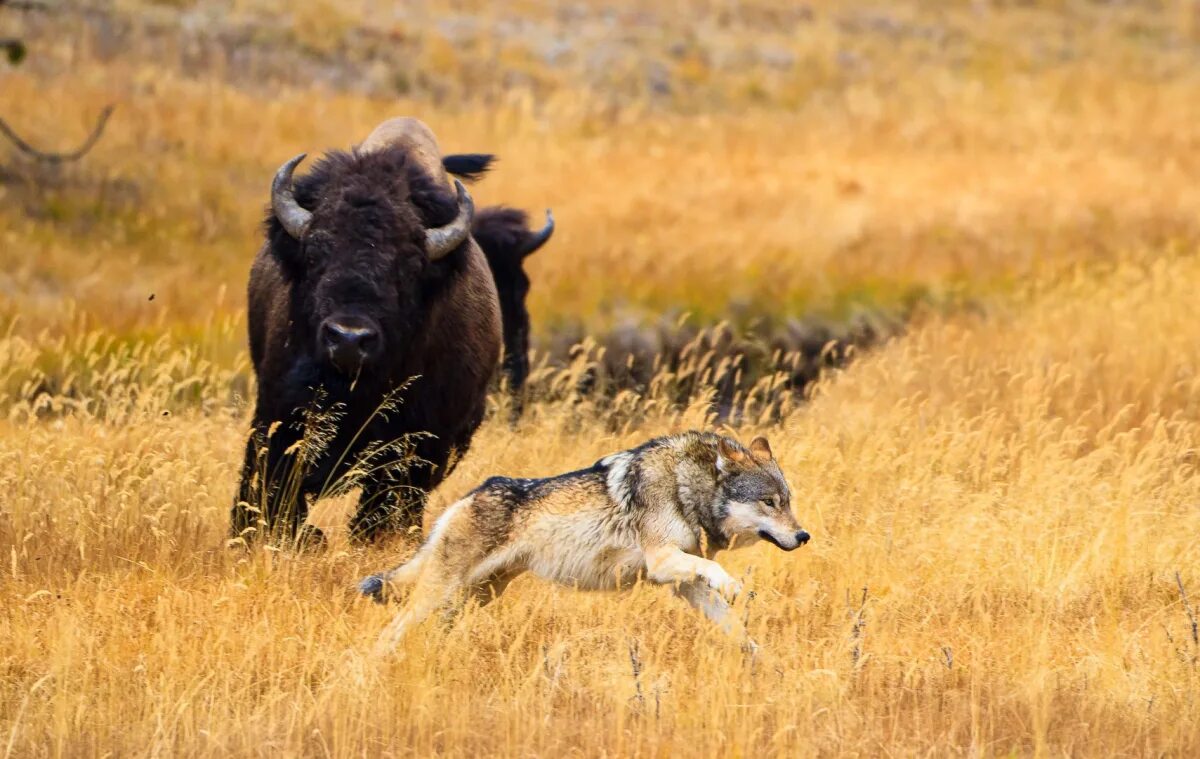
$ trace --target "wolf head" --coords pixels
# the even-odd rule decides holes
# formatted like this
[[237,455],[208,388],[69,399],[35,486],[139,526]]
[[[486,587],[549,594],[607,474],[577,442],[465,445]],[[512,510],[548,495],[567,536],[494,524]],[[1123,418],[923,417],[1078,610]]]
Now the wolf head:
[[760,538],[790,552],[809,541],[810,535],[801,528],[791,510],[789,489],[765,437],[755,437],[748,449],[724,437],[719,438],[717,449],[719,528],[726,539],[745,545]]

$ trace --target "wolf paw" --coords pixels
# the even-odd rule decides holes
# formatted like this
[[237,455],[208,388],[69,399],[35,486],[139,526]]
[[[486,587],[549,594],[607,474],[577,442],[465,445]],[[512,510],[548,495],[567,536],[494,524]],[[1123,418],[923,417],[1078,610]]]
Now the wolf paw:
[[742,584],[727,574],[723,573],[709,579],[709,585],[727,601],[731,603],[735,601],[743,592]]
[[385,582],[383,577],[379,575],[373,575],[367,577],[360,581],[358,588],[362,594],[370,597],[378,603],[384,603],[384,590]]

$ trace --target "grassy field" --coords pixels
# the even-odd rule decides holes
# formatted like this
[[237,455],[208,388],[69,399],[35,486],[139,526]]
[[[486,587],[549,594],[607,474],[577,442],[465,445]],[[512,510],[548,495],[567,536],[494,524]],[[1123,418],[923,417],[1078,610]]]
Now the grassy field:
[[[1193,2],[1102,5],[1070,1],[1022,4],[696,3],[493,4],[431,0],[394,11],[380,3],[120,2],[0,10],[0,36],[23,36],[31,53],[19,67],[0,66],[0,116],[42,148],[70,147],[109,102],[118,106],[101,144],[79,164],[47,169],[0,147],[0,750],[5,755],[404,755],[421,756],[1194,755],[1200,751],[1200,328],[1194,314],[1200,255],[1200,11]],[[477,199],[557,212],[556,238],[530,262],[535,344],[688,313],[697,323],[904,313],[908,330],[828,376],[778,423],[747,417],[737,435],[767,434],[793,486],[796,512],[815,540],[796,554],[759,546],[721,559],[757,596],[739,608],[762,651],[750,659],[659,587],[620,596],[579,594],[520,579],[500,603],[469,611],[453,627],[425,624],[383,665],[365,655],[394,610],[356,599],[352,583],[412,550],[411,541],[370,549],[348,546],[341,532],[350,500],[325,501],[312,519],[333,534],[330,550],[316,555],[227,549],[226,522],[248,420],[243,290],[273,170],[293,153],[352,145],[385,117],[408,113],[428,120],[448,150],[494,150],[502,163],[475,191]],[[681,409],[654,393],[535,401],[512,428],[502,394],[459,470],[432,496],[431,516],[490,474],[544,475],[577,467],[653,435],[714,424],[704,403]]]

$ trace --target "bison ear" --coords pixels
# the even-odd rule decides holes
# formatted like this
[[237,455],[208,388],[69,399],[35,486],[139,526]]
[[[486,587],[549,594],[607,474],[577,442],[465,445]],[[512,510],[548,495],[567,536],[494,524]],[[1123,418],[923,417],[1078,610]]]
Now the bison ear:
[[470,182],[480,179],[492,166],[496,159],[495,155],[487,154],[475,154],[455,154],[444,156],[442,160],[443,166],[446,172]]
[[746,464],[747,460],[747,455],[740,445],[724,437],[719,437],[717,445],[717,465],[719,472],[728,473]]
[[764,436],[757,436],[751,442],[749,448],[754,459],[760,463],[768,463],[773,461],[774,457],[768,442]]

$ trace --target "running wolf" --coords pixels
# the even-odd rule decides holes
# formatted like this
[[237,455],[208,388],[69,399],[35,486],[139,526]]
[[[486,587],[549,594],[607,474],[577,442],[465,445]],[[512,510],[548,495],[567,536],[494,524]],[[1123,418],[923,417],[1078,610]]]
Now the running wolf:
[[808,542],[811,536],[799,526],[790,506],[790,490],[765,438],[756,436],[747,448],[729,437],[695,431],[654,439],[638,447],[604,457],[588,468],[544,479],[492,478],[449,507],[436,521],[423,545],[408,563],[360,582],[360,591],[381,601],[395,585],[414,586],[406,606],[382,633],[376,651],[381,654],[392,651],[407,630],[440,608],[449,611],[472,596],[483,604],[499,596],[515,577],[528,570],[544,579],[585,590],[624,590],[640,579],[673,587],[675,593],[731,634],[745,636],[728,604],[741,592],[741,585],[711,557],[718,551],[763,539],[788,552]]

